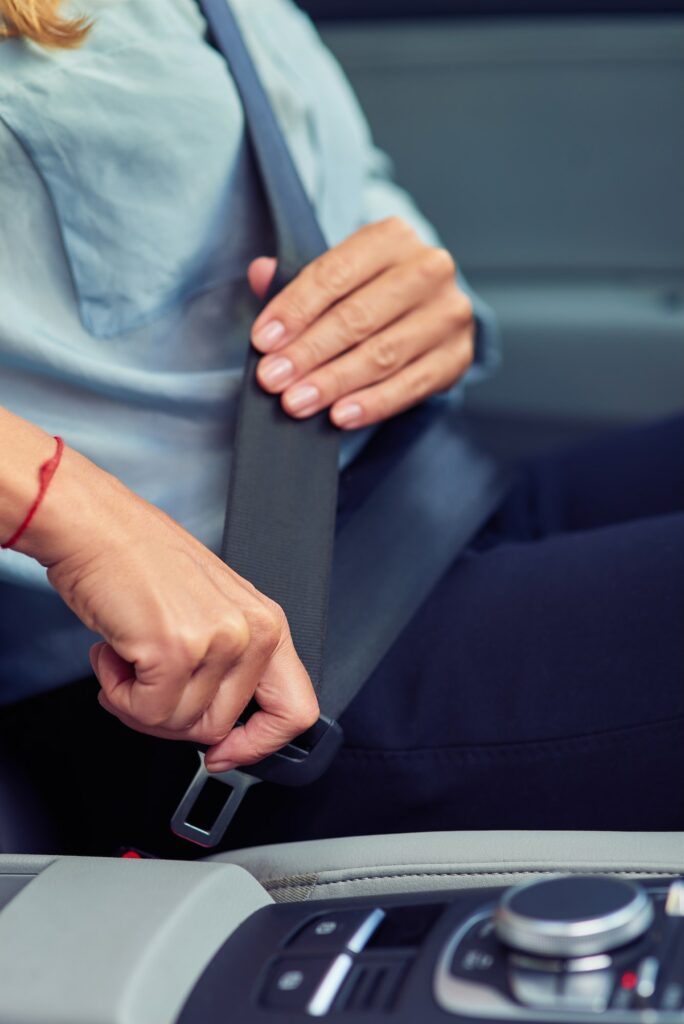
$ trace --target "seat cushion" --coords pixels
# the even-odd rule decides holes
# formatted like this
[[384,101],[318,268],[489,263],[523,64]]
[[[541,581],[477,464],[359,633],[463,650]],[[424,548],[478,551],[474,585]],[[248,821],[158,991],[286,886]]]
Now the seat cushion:
[[384,835],[333,839],[259,847],[215,855],[209,859],[235,863],[247,869],[278,902],[287,902],[511,884],[553,873],[598,873],[634,877],[671,877],[684,872],[684,833],[546,832],[490,831],[486,832],[442,832]]

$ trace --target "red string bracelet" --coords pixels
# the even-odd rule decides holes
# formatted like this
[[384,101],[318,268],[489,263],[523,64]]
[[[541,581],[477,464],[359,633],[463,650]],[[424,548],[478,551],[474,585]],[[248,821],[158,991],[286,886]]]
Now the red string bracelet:
[[6,543],[0,545],[2,549],[12,548],[18,541],[30,525],[46,494],[49,486],[60,463],[64,448],[64,440],[58,436],[54,438],[57,446],[55,454],[39,467],[39,491],[25,518],[15,532]]

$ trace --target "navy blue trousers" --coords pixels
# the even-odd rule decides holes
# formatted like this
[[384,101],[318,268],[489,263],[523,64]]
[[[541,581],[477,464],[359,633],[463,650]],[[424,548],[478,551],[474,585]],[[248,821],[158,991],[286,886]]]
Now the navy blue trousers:
[[[608,435],[577,450],[538,459],[524,467],[506,500],[469,549],[450,568],[343,717],[346,745],[330,771],[319,782],[298,791],[263,784],[252,789],[226,839],[229,846],[351,834],[443,829],[530,828],[684,830],[684,416],[652,426]],[[0,738],[24,764],[24,770],[59,816],[55,850],[108,853],[121,841],[172,856],[193,856],[195,849],[170,836],[167,820],[195,767],[195,753],[186,747],[133,734],[99,709],[91,680],[7,710],[0,721]],[[344,492],[354,497],[354,478]]]
[[510,496],[468,551],[449,570],[342,719],[347,743],[335,765],[320,782],[295,794],[255,789],[243,835],[236,821],[234,843],[405,830],[517,828],[620,829],[684,829],[684,417],[652,426],[613,434],[571,451],[536,460],[522,469]]

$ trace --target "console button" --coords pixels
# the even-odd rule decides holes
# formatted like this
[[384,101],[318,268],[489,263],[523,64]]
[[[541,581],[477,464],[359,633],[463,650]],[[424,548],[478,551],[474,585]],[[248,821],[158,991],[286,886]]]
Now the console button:
[[[304,925],[288,943],[290,947],[322,954],[326,953],[335,954],[344,950],[346,945],[356,937],[374,912],[366,910],[336,910],[318,916]],[[374,918],[376,928],[382,917]]]
[[420,946],[444,910],[444,904],[415,904],[385,908],[385,916],[369,944],[374,949],[404,949]]
[[660,964],[656,956],[650,956],[642,960],[638,967],[636,991],[640,999],[645,1000],[651,999],[655,993],[660,969]]
[[665,906],[667,915],[670,916],[680,917],[684,916],[684,880],[678,879],[671,884],[667,894]]
[[[450,970],[453,975],[474,980],[488,975],[497,968],[497,963],[501,961],[501,948],[493,930],[485,930],[479,924],[476,928],[470,929],[456,947],[451,963]],[[538,970],[537,965],[533,965],[531,971],[525,971],[527,965],[523,965],[523,973],[534,973]]]
[[286,1010],[303,1012],[318,989],[331,966],[331,960],[322,958],[312,959],[283,958],[278,959],[271,967],[265,983],[261,991],[260,1000],[263,1006],[269,1009],[284,1011]]

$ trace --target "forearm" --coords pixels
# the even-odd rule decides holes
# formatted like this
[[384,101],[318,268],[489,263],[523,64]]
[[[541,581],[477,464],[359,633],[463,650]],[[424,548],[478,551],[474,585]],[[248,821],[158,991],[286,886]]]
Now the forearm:
[[[60,465],[33,520],[13,547],[18,551],[36,559],[47,566],[67,552],[83,528],[92,509],[92,497],[112,479],[75,451],[65,448]],[[14,533],[25,518],[38,493],[40,467],[55,454],[55,439],[40,428],[0,407],[0,449],[2,456],[0,475],[0,543],[5,543]]]

